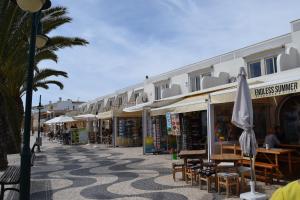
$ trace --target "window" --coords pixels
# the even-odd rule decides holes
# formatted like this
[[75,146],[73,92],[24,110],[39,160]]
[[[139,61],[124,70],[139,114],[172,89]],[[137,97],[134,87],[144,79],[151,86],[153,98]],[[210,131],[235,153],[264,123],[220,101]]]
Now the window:
[[118,101],[118,105],[121,106],[123,102],[123,98],[121,97],[119,97]]
[[201,88],[200,75],[196,76],[194,76],[190,78],[191,86],[191,90],[192,92],[197,91],[199,91]]
[[261,62],[259,61],[251,63],[249,65],[249,70],[250,78],[252,78],[256,77],[261,76]]
[[163,89],[169,88],[169,84],[167,83],[163,86],[165,88]]
[[139,96],[139,93],[135,93],[134,96],[135,102]]
[[161,99],[161,86],[155,86],[155,100],[157,100]]
[[204,73],[206,74],[202,74],[192,75],[190,78],[190,84],[191,84],[190,86],[191,92],[197,91],[201,90],[201,79],[205,76],[211,76],[211,73]]
[[155,91],[155,100],[158,100],[164,97],[162,95],[164,90],[170,88],[170,81],[168,80],[163,80],[165,81],[161,81],[154,84],[155,88],[154,87]]
[[266,74],[270,74],[277,73],[277,57],[273,57],[269,58],[266,58],[265,61],[265,66]]

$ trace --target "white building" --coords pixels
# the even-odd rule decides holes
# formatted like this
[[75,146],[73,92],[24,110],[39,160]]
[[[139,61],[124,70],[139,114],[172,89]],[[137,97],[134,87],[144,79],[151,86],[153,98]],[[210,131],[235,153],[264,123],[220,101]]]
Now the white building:
[[[235,87],[235,83],[240,67],[246,67],[248,74],[248,81],[251,86],[254,99],[260,99],[261,104],[267,105],[265,98],[272,97],[274,102],[268,104],[268,112],[276,113],[274,118],[269,116],[264,128],[264,132],[268,128],[277,124],[281,124],[284,131],[288,134],[294,134],[298,135],[300,141],[300,129],[297,128],[299,122],[293,122],[294,130],[289,133],[285,127],[289,123],[280,118],[282,118],[280,109],[285,106],[284,102],[297,95],[300,90],[298,80],[300,80],[300,20],[291,21],[291,32],[280,36],[245,47],[195,63],[152,77],[148,77],[141,83],[125,88],[83,104],[78,109],[83,113],[91,113],[98,114],[100,119],[113,119],[113,141],[117,140],[119,129],[118,118],[127,117],[138,117],[143,118],[143,144],[152,128],[148,120],[150,116],[163,115],[167,112],[183,113],[203,110],[207,110],[207,101],[211,102],[211,109],[217,110],[218,106],[227,107],[226,103],[232,103],[234,96],[234,90],[229,89]],[[213,139],[208,145],[213,145],[215,133],[214,132],[215,125],[219,119],[211,118],[211,126],[204,125]],[[296,137],[288,135],[289,141]],[[277,91],[275,85],[282,89]],[[259,100],[255,100],[254,103],[259,104]],[[266,89],[269,87],[275,87],[272,89]],[[288,83],[294,83],[289,86]]]
[[[60,99],[56,102],[49,101],[49,103],[45,105],[41,105],[43,106],[43,109],[41,111],[41,123],[42,123],[53,118],[58,116],[63,115],[71,111],[75,111],[78,110],[79,106],[85,102],[79,101],[74,101],[70,99],[64,100],[61,99],[63,98],[58,98]],[[32,124],[33,130],[37,130],[38,124],[38,106],[34,106],[33,108],[32,115],[33,115],[32,120]]]

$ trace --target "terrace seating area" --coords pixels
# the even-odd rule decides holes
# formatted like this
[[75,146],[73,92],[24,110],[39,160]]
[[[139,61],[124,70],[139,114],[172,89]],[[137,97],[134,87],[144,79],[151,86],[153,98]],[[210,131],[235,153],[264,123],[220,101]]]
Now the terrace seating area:
[[[249,158],[242,155],[239,145],[232,145],[221,145],[220,152],[221,153],[212,155],[210,161],[207,160],[207,154],[202,152],[203,150],[198,150],[198,154],[196,154],[197,150],[183,151],[179,152],[179,156],[182,160],[174,162],[172,166],[173,172],[173,177],[174,181],[178,181],[178,177],[176,180],[174,173],[179,172],[183,175],[181,179],[192,186],[198,185],[200,190],[204,189],[208,192],[215,192],[226,195],[226,197],[233,196],[239,196],[239,194],[250,190],[249,184],[251,168],[250,169],[251,162]],[[264,182],[266,185],[270,184],[277,183],[283,180],[287,180],[293,173],[293,167],[294,163],[292,161],[296,155],[294,149],[272,149],[258,148],[256,157],[252,159],[256,180]],[[298,158],[299,157],[295,157],[296,162]],[[293,163],[290,167],[289,164]]]

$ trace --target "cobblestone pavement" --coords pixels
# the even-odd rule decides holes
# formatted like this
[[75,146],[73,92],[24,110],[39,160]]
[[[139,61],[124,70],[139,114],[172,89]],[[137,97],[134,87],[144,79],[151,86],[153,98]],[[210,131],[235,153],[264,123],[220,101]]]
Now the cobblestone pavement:
[[[143,199],[174,200],[178,199],[182,200],[187,199],[222,199],[225,197],[215,194],[206,192],[206,190],[199,190],[199,186],[191,186],[180,180],[173,181],[171,173],[171,160],[170,155],[142,155],[142,148],[107,148],[97,145],[88,145],[68,146],[50,142],[43,142],[46,144],[42,148],[42,152],[37,154],[35,165],[32,169],[32,173],[31,200],[51,199],[56,200],[73,200],[96,199]],[[8,195],[7,199],[17,199],[17,194],[12,192]],[[233,199],[239,199],[235,196]]]

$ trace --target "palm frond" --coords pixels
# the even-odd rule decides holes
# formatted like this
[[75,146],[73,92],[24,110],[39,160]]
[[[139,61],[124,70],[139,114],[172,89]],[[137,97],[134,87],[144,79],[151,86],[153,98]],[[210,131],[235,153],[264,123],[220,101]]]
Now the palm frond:
[[54,51],[42,49],[43,50],[37,51],[35,58],[35,60],[36,64],[37,64],[42,61],[45,60],[51,60],[55,62],[59,61],[58,60],[58,57]]
[[38,73],[35,73],[33,80],[35,80],[32,82],[37,82],[41,80],[45,79],[52,76],[57,76],[55,77],[61,76],[67,78],[68,78],[67,72],[57,70],[46,68],[44,69],[40,69]]
[[55,36],[56,37],[51,37],[49,42],[45,48],[49,50],[53,50],[56,51],[63,48],[68,47],[77,46],[75,45],[84,46],[88,44],[88,41],[85,40],[77,37],[71,38],[72,37]]
[[44,34],[48,34],[50,31],[54,30],[64,24],[69,23],[73,20],[69,17],[65,16],[61,17],[56,17],[50,18],[46,20],[44,20],[42,21],[43,25],[43,30]]
[[33,87],[36,91],[38,88],[49,89],[49,85],[55,85],[57,86],[62,90],[64,87],[63,83],[59,82],[61,81],[54,80],[47,80],[45,81],[41,81],[34,84]]

